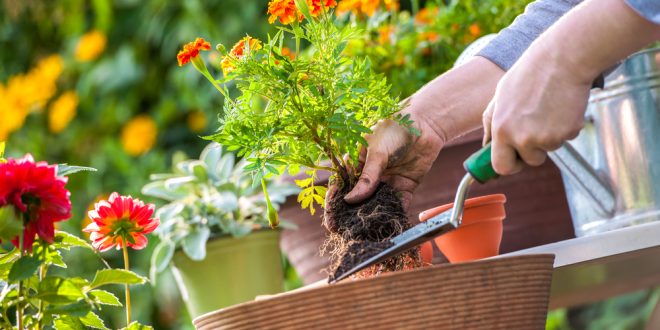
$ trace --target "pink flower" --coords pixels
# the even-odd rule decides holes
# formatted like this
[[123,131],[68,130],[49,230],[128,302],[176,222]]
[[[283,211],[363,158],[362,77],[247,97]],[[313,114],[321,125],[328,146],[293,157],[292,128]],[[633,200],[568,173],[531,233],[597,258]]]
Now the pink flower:
[[82,231],[90,233],[90,237],[93,246],[101,252],[106,251],[114,247],[118,250],[126,246],[130,247],[137,250],[142,249],[146,246],[148,242],[145,235],[154,231],[159,226],[159,218],[151,218],[155,208],[153,204],[145,204],[138,199],[134,199],[130,196],[120,196],[117,192],[112,193],[107,201],[102,200],[95,204],[94,209],[88,212],[89,218],[93,221]]
[[[53,223],[69,219],[71,214],[70,192],[64,187],[67,182],[67,177],[57,176],[57,165],[50,165],[45,162],[35,162],[31,155],[28,154],[21,159],[10,159],[5,163],[0,163],[0,207],[11,206],[23,221],[24,228],[23,233],[24,240],[22,249],[30,251],[36,235],[48,243],[53,243],[55,229]],[[18,236],[11,241],[15,246],[20,249]]]

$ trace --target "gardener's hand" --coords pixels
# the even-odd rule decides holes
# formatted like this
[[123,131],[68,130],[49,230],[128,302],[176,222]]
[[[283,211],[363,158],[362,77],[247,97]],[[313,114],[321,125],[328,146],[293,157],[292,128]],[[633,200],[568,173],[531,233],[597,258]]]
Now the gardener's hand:
[[486,133],[492,132],[492,164],[496,172],[502,175],[512,174],[521,170],[523,162],[536,167],[545,161],[546,152],[559,148],[563,142],[576,136],[583,125],[583,118],[592,81],[598,74],[633,52],[660,38],[660,27],[641,17],[622,0],[587,0],[566,15],[537,39],[498,84],[496,93],[483,117],[483,122]]
[[[373,133],[366,137],[369,147],[360,151],[360,160],[361,174],[358,182],[354,188],[344,199],[349,203],[355,203],[360,202],[372,195],[381,181],[385,182],[401,193],[400,197],[405,209],[407,209],[414,190],[431,166],[444,144],[445,139],[444,133],[435,131],[428,126],[427,119],[409,111],[415,127],[422,133],[419,137],[414,135],[394,121],[388,120],[379,122],[373,129]],[[402,113],[406,113],[406,108]]]
[[583,119],[591,84],[577,79],[571,72],[567,72],[560,66],[536,65],[539,61],[531,56],[524,56],[504,76],[498,85],[495,95],[483,116],[486,143],[492,131],[492,164],[496,172],[501,175],[508,175],[520,171],[525,163],[534,166],[539,166],[545,161],[547,152],[559,148],[564,141],[576,137],[583,125]]
[[413,192],[432,165],[445,142],[471,131],[479,127],[482,112],[493,95],[497,82],[504,72],[497,66],[485,58],[475,57],[463,65],[440,76],[421,89],[410,98],[408,106],[400,112],[410,115],[415,127],[421,132],[421,136],[414,136],[406,129],[391,121],[382,121],[373,128],[373,133],[366,137],[369,147],[360,153],[361,171],[360,179],[352,191],[344,199],[349,203],[358,203],[370,197],[381,181],[388,183],[401,193],[401,199],[405,210],[409,206]]

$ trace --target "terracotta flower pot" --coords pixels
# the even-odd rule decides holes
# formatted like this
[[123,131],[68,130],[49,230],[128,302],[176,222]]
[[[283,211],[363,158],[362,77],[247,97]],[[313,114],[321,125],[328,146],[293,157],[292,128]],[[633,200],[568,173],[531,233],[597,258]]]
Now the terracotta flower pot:
[[[465,207],[461,226],[455,230],[434,239],[436,244],[450,262],[454,263],[481,259],[494,256],[499,254],[499,249],[502,238],[503,227],[502,222],[506,215],[504,205],[506,198],[504,194],[493,194],[469,199],[465,201]],[[419,214],[420,221],[424,221],[453,207],[453,203],[429,209]]]

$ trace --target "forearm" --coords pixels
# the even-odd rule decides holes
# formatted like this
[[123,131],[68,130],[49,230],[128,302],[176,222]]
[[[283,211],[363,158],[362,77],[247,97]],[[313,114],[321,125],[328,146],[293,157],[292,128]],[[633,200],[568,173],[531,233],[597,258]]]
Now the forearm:
[[656,25],[641,16],[632,9],[622,0],[587,0],[563,17],[532,44],[529,56],[535,58],[547,68],[555,68],[573,76],[582,83],[587,83],[591,81],[603,71],[620,60],[660,38],[660,25]]
[[426,85],[411,97],[409,111],[415,112],[415,117],[420,118],[427,122],[439,137],[446,142],[481,126],[481,120],[482,114],[493,95],[498,82],[505,72],[494,63],[483,57],[476,56],[464,64],[441,75]]

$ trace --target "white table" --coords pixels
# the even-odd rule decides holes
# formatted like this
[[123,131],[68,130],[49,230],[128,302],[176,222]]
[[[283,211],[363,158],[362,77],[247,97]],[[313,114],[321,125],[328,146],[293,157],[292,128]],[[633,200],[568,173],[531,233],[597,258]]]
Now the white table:
[[596,235],[572,239],[505,254],[500,257],[528,254],[549,253],[556,255],[550,301],[550,309],[573,306],[594,302],[629,292],[660,285],[660,222],[655,222],[612,231]]

